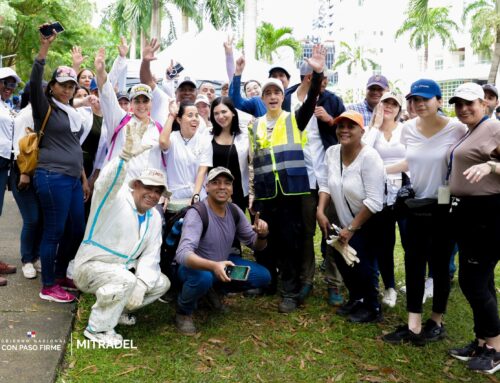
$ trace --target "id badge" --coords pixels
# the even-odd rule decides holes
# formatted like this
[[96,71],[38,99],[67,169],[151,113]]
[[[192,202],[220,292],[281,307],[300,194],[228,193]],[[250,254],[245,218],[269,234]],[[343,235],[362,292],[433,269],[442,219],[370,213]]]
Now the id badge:
[[450,204],[451,200],[450,188],[449,185],[443,185],[438,187],[438,204],[442,204],[446,205]]

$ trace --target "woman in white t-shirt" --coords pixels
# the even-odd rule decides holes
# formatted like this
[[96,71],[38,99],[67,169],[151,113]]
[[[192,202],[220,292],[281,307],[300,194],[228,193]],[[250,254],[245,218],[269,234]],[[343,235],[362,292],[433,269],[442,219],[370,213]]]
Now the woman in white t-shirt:
[[375,262],[377,239],[372,216],[383,209],[384,171],[383,162],[376,150],[362,143],[363,127],[363,118],[361,114],[353,111],[346,111],[332,122],[337,125],[337,136],[340,144],[329,147],[325,154],[326,174],[322,174],[318,177],[319,191],[319,201],[317,211],[317,220],[325,236],[331,232],[330,223],[324,212],[332,200],[342,228],[338,235],[341,246],[351,245],[356,251],[360,262],[350,268],[338,250],[334,251],[335,260],[349,293],[349,301],[336,311],[338,315],[349,316],[350,321],[357,323],[378,322],[383,318],[378,300],[377,281]]
[[[384,209],[376,216],[381,237],[385,239],[377,247],[377,259],[379,270],[383,280],[385,289],[382,302],[390,307],[395,307],[397,296],[395,288],[394,265],[394,248],[396,240],[395,227],[397,221],[401,238],[404,248],[406,237],[404,220],[397,220],[393,207],[397,193],[402,183],[402,173],[396,173],[386,176]],[[378,151],[386,167],[405,160],[405,147],[400,141],[402,125],[399,121],[403,102],[400,94],[390,91],[384,94],[373,115],[370,126],[363,137],[363,142]]]
[[[160,147],[163,151],[167,151],[166,161],[167,165],[167,177],[168,189],[172,192],[171,203],[183,203],[187,205],[193,196],[196,177],[199,166],[209,166],[210,164],[200,162],[204,146],[207,145],[207,139],[205,134],[201,134],[198,130],[200,123],[200,119],[197,108],[192,102],[182,102],[178,107],[176,102],[172,100],[169,105],[169,114],[163,130],[160,136]],[[203,199],[206,195],[204,188],[200,192],[200,197]],[[180,129],[172,131],[174,124],[179,124]]]
[[[408,324],[399,327],[393,332],[384,336],[383,341],[395,344],[406,342],[421,346],[427,342],[443,339],[446,333],[441,320],[445,311],[450,290],[449,263],[454,245],[451,234],[449,189],[447,185],[447,153],[450,147],[458,142],[466,133],[465,125],[441,115],[438,110],[442,103],[440,86],[434,80],[422,79],[412,83],[410,96],[418,117],[405,123],[401,135],[401,142],[406,148],[406,161],[386,168],[388,173],[395,173],[410,170],[415,198],[407,202],[412,202],[407,220],[407,244],[405,254],[405,264],[407,295]],[[431,318],[422,327],[422,302],[424,294],[426,260],[432,266],[434,283],[433,301]],[[438,192],[441,196],[438,204]]]

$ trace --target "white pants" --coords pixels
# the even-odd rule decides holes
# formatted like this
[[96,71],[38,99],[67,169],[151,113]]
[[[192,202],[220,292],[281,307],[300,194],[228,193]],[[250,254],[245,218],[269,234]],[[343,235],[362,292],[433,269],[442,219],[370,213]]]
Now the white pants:
[[[77,287],[84,292],[95,294],[97,299],[92,308],[88,323],[91,330],[95,332],[102,332],[112,330],[116,326],[128,300],[134,289],[137,279],[135,275],[126,269],[123,264],[113,264],[96,261],[89,261],[80,266],[74,273],[74,281]],[[164,274],[160,274],[160,277],[153,288],[146,291],[143,303],[137,309],[141,308],[153,302],[163,295],[170,287],[170,281]]]

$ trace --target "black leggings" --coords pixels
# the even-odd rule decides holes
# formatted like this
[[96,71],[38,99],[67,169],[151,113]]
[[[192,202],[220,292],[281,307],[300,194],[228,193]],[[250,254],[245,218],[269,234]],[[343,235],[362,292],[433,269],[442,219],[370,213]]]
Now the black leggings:
[[500,255],[500,195],[490,195],[492,196],[461,197],[457,204],[453,209],[453,216],[456,227],[457,239],[459,250],[459,284],[472,309],[474,320],[474,331],[478,339],[492,338],[500,334],[500,326],[494,277],[494,271]]

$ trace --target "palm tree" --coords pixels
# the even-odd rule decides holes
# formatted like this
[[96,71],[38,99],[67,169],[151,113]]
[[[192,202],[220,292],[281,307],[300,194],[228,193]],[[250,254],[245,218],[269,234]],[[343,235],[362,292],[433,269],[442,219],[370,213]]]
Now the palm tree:
[[299,41],[290,36],[293,31],[293,28],[287,27],[283,27],[275,29],[271,23],[263,22],[257,29],[256,52],[257,59],[262,59],[268,62],[272,62],[273,60],[272,54],[280,47],[290,47],[294,52],[295,58],[300,58],[302,51],[302,47]]
[[406,12],[407,17],[403,24],[397,31],[395,37],[398,38],[409,31],[410,35],[410,47],[417,49],[424,48],[424,61],[425,69],[427,71],[429,54],[429,42],[436,37],[440,37],[443,47],[447,43],[452,48],[454,44],[451,34],[452,30],[458,30],[458,26],[455,22],[448,18],[449,10],[444,7],[429,8],[428,5],[429,0],[410,0],[408,11]]
[[[472,47],[475,53],[480,53],[492,59],[490,70],[488,77],[488,83],[495,83],[500,62],[500,0],[478,0],[469,4],[464,10],[462,21],[465,24],[470,15],[471,27],[470,31],[472,42]],[[493,52],[491,46],[494,45]]]
[[339,54],[335,63],[332,68],[334,70],[343,65],[347,65],[347,73],[350,75],[353,71],[357,73],[360,67],[363,71],[367,71],[369,65],[371,69],[375,69],[379,66],[375,61],[367,56],[371,51],[366,50],[361,46],[351,47],[348,43],[344,42],[340,42],[340,45],[343,49]]
[[257,19],[257,0],[244,0],[244,17],[243,15],[244,29],[243,44],[245,48],[245,54],[247,58],[254,59],[256,58],[256,41]]

